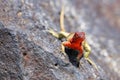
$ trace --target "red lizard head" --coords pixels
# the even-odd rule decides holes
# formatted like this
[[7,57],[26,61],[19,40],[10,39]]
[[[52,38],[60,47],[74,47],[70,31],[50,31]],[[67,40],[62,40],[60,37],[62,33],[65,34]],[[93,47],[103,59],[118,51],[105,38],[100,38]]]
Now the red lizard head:
[[85,40],[85,33],[83,32],[75,32],[74,37],[73,35],[73,40],[77,42],[78,41],[82,42],[83,41]]

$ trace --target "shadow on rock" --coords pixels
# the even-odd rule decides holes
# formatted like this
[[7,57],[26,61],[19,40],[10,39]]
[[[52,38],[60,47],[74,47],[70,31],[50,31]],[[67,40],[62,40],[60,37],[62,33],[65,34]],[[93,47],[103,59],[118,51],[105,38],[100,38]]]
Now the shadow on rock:
[[77,60],[77,56],[79,52],[79,51],[68,48],[65,48],[65,51],[68,56],[70,62],[71,62],[73,66],[78,67],[79,67],[79,61]]

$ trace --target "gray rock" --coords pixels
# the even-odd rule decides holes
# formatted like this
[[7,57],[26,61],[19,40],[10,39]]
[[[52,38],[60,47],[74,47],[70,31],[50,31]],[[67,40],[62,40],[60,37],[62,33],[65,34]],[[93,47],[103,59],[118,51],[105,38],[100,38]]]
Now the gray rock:
[[0,23],[0,28],[3,28],[4,26],[1,21]]
[[[97,2],[93,0],[93,3],[92,3],[87,0],[85,0],[81,2],[78,1],[80,0],[70,1],[72,0],[68,1],[65,0],[61,2],[57,0],[35,0],[31,1],[23,0],[16,0],[10,1],[4,0],[0,0],[0,18],[2,23],[0,23],[0,80],[118,80],[119,78],[119,59],[118,61],[119,54],[116,52],[119,52],[118,46],[120,37],[118,37],[119,31],[114,28],[110,27],[110,26],[109,22],[108,24],[105,18],[98,15],[97,16],[97,11],[94,5],[93,4],[98,4]],[[67,31],[72,31],[70,32],[79,31],[85,31],[87,35],[87,39],[92,48],[92,52],[90,56],[90,57],[97,65],[99,69],[98,71],[92,66],[83,58],[80,61],[81,65],[80,68],[75,67],[70,61],[69,62],[68,56],[64,56],[60,51],[60,47],[61,41],[55,38],[50,34],[46,31],[50,28],[52,28],[55,30],[59,30],[59,14],[61,7],[62,2],[65,6],[65,27]],[[100,7],[101,5],[103,6],[101,1]],[[81,3],[81,6],[77,5]],[[78,10],[81,8],[81,11]],[[118,44],[116,43],[118,40]],[[109,45],[112,44],[113,46]],[[89,2],[90,4],[87,3]],[[113,35],[115,34],[116,36]]]
[[[62,57],[58,56],[57,58],[55,54],[62,54],[60,53],[51,53],[45,50],[40,46],[33,41],[29,41],[26,35],[27,34],[25,34],[18,32],[14,32],[14,30],[10,30],[6,28],[1,28],[0,31],[0,62],[0,76],[2,80],[6,80],[4,79],[11,80],[37,80],[35,79],[42,80],[78,80],[91,79],[89,78],[97,80],[104,79],[106,80],[106,77],[103,76],[104,72],[100,67],[100,71],[97,71],[83,59],[82,62],[83,63],[81,67],[79,68],[74,67],[69,61],[66,64],[66,60],[62,60]],[[50,39],[49,36],[51,35],[44,37]],[[41,35],[44,33],[40,33]],[[47,34],[49,33],[45,33],[43,34]],[[52,47],[56,47],[54,46],[50,46]],[[46,48],[50,48],[50,47],[46,47]],[[17,34],[14,34],[15,33]]]
[[[20,67],[20,52],[17,40],[16,39],[15,35],[11,34],[11,31],[5,28],[0,28],[0,80],[23,80],[22,71]],[[2,26],[4,25],[0,25],[0,27]]]

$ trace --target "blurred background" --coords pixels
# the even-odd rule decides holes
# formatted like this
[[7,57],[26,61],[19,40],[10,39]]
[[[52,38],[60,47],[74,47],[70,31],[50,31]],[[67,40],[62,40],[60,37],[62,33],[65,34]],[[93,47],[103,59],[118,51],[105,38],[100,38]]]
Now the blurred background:
[[[67,31],[69,32],[82,31],[86,32],[87,37],[87,41],[88,41],[92,49],[92,52],[90,56],[95,62],[98,65],[105,71],[106,76],[108,76],[110,80],[119,80],[120,78],[120,0],[0,0],[0,20],[6,27],[10,25],[19,26],[25,26],[26,24],[23,19],[26,19],[27,16],[32,16],[32,20],[34,20],[35,15],[34,17],[35,12],[31,12],[35,10],[38,12],[44,11],[47,16],[49,16],[48,19],[50,19],[56,26],[54,27],[50,26],[52,28],[59,31],[60,30],[59,25],[59,16],[62,5],[64,5],[65,16],[65,22],[64,22],[66,30]],[[47,24],[47,22],[43,22],[40,24]],[[32,11],[27,11],[27,9],[29,9]],[[20,17],[22,14],[22,18]],[[45,25],[47,26],[49,27],[49,25]],[[36,16],[40,17],[39,15]],[[27,7],[24,6],[28,5],[27,6]]]

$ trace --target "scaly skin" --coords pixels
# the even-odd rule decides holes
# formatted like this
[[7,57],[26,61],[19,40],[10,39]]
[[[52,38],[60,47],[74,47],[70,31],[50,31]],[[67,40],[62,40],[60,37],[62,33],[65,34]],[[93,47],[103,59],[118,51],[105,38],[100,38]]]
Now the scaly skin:
[[60,25],[61,31],[59,33],[54,31],[55,30],[50,29],[49,32],[50,33],[55,37],[61,39],[62,38],[66,38],[66,41],[62,42],[62,46],[61,44],[62,50],[62,54],[63,52],[65,56],[66,55],[65,52],[64,48],[65,49],[64,47],[66,47],[76,50],[80,51],[79,52],[77,56],[77,58],[78,62],[81,58],[83,54],[84,56],[83,57],[91,64],[98,70],[97,66],[95,64],[89,57],[91,50],[91,49],[85,38],[85,33],[83,32],[79,32],[69,33],[65,31],[64,27],[63,23],[64,25],[64,13],[63,6],[61,11],[60,18]]
[[66,47],[70,48],[74,50],[78,50],[79,52],[78,56],[77,57],[78,60],[82,57],[83,53],[83,43],[85,40],[85,33],[83,32],[75,32],[73,37],[67,41],[63,42],[62,44]]

